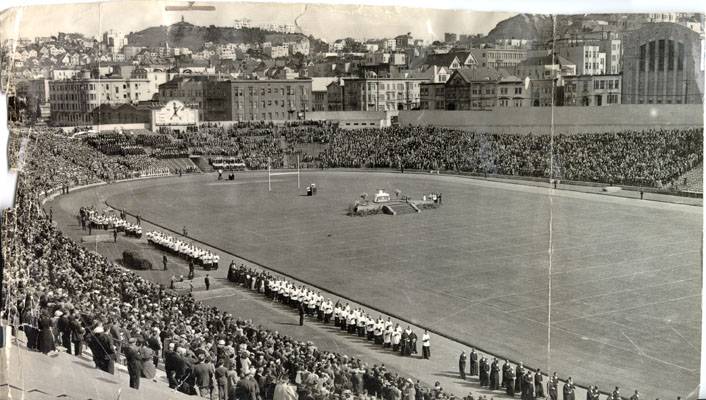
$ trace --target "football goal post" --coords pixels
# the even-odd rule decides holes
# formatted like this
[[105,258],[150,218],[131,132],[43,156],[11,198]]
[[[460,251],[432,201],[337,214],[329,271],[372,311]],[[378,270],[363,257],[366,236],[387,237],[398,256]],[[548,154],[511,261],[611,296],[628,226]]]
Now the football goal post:
[[271,167],[271,160],[272,159],[268,158],[268,191],[271,191],[272,186],[271,183],[272,183],[271,179],[273,176],[277,176],[296,175],[297,177],[297,188],[300,189],[300,171],[299,160],[299,156],[297,153],[297,167],[296,171],[292,171],[272,172]]

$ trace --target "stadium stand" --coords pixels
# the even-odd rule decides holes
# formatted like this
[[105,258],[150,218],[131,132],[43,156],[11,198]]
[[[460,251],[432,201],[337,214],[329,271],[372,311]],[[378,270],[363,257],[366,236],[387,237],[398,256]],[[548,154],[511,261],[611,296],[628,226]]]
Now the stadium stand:
[[[371,368],[352,357],[320,350],[311,342],[301,342],[198,303],[190,294],[175,293],[126,270],[69,239],[41,210],[42,193],[62,185],[74,185],[135,176],[150,162],[144,156],[107,156],[83,142],[43,132],[33,136],[26,172],[20,176],[15,205],[6,211],[1,233],[6,264],[2,294],[3,318],[27,337],[27,346],[37,356],[63,348],[80,355],[82,346],[89,348],[96,368],[107,371],[130,354],[129,348],[135,349],[145,365],[166,363],[168,386],[188,395],[209,390],[227,392],[227,398],[252,399],[242,391],[255,386],[263,399],[271,400],[279,385],[293,385],[300,398],[331,400],[351,391],[357,395],[364,389],[387,400],[405,396],[416,400],[447,399],[452,396],[440,389],[417,385],[382,367]],[[692,129],[559,137],[551,141],[545,136],[488,135],[439,129],[399,128],[345,132],[327,127],[321,128],[329,146],[322,156],[323,165],[352,167],[371,166],[394,167],[396,163],[420,169],[489,170],[513,175],[521,173],[547,177],[554,163],[547,156],[552,149],[562,177],[610,182],[634,182],[658,184],[671,181],[701,163],[702,130]],[[261,168],[269,156],[283,154],[271,135],[250,143],[254,153],[243,152],[250,167]],[[217,370],[239,382],[213,389],[208,382]],[[239,274],[254,290],[270,285]],[[300,140],[325,140],[316,133]],[[55,357],[41,362],[54,365]]]

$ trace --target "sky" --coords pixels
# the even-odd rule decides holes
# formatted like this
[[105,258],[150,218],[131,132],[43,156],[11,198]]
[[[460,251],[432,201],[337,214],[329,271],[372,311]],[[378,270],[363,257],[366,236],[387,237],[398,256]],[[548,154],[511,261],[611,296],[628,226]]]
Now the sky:
[[429,42],[439,39],[443,40],[444,32],[463,33],[487,33],[500,21],[516,14],[507,12],[473,12],[465,10],[437,10],[391,6],[380,7],[365,5],[314,5],[296,4],[199,2],[198,5],[210,4],[216,7],[216,11],[165,11],[165,6],[185,3],[148,0],[132,0],[101,3],[81,3],[66,5],[33,6],[14,8],[0,15],[0,38],[47,36],[54,35],[58,32],[78,32],[93,37],[99,37],[101,32],[112,29],[124,32],[138,31],[151,26],[168,25],[179,21],[183,15],[186,21],[196,25],[232,26],[235,19],[248,18],[255,23],[297,24],[302,32],[331,42],[338,38],[351,37],[362,39],[390,37],[409,32],[416,38],[420,38]]

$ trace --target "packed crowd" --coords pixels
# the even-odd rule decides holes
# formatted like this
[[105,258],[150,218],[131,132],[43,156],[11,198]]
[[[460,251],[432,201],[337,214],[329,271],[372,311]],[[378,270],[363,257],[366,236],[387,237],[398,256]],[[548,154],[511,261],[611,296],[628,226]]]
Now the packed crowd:
[[249,169],[266,169],[269,161],[273,167],[281,167],[284,151],[280,138],[274,135],[267,129],[267,134],[260,131],[255,132],[251,131],[249,135],[240,135],[238,131],[228,130],[221,127],[202,128],[198,132],[176,133],[176,138],[188,146],[190,154],[199,155],[236,157],[242,160]]
[[661,187],[672,183],[680,175],[699,164],[702,158],[703,129],[686,129],[635,131],[614,133],[565,135],[536,135],[486,134],[434,127],[396,127],[381,129],[346,130],[317,127],[310,136],[329,134],[328,139],[318,139],[330,144],[319,157],[325,167],[377,167],[428,170],[447,170],[479,173],[559,178],[563,180],[624,184],[640,186]]
[[217,269],[220,260],[219,256],[205,249],[197,247],[192,243],[179,239],[165,233],[156,231],[151,231],[146,234],[147,241],[154,246],[175,255],[207,270],[213,269]]
[[390,400],[402,398],[420,400],[446,399],[450,397],[438,386],[432,389],[402,377],[380,365],[370,366],[353,357],[320,350],[310,342],[301,342],[203,305],[187,294],[178,295],[121,268],[105,258],[82,247],[65,236],[43,213],[39,205],[39,191],[22,176],[15,206],[6,212],[2,232],[6,262],[2,304],[8,304],[2,312],[13,328],[25,332],[29,348],[46,353],[62,349],[72,354],[80,354],[87,346],[97,368],[114,374],[115,362],[126,362],[132,388],[139,388],[140,378],[154,379],[155,367],[163,362],[170,388],[208,398],[247,400],[273,400],[276,391],[287,391],[300,398],[315,399],[382,397]]

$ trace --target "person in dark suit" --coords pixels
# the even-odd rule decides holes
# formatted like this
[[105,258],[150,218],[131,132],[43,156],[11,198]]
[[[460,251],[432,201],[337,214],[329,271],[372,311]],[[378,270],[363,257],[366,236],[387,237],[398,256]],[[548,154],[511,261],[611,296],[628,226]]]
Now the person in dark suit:
[[71,330],[70,321],[68,313],[66,314],[62,313],[59,317],[57,321],[57,328],[61,335],[62,346],[66,349],[67,353],[71,354]]
[[177,383],[176,376],[177,365],[179,361],[178,359],[178,355],[175,350],[174,343],[169,343],[167,348],[163,351],[164,365],[165,373],[167,377],[169,387],[172,389],[176,388]]
[[522,384],[523,388],[523,399],[528,400],[534,400],[535,397],[534,390],[533,378],[531,373],[528,369],[524,375]]
[[538,368],[535,372],[534,377],[535,395],[538,399],[540,397],[544,398],[545,397],[543,384],[543,377],[540,369]]
[[411,354],[415,354],[414,355],[418,354],[417,344],[418,340],[418,338],[415,332],[413,331],[412,330],[409,336],[410,338],[410,344]]
[[167,266],[168,260],[166,254],[164,254],[162,260],[163,266],[163,270],[165,271],[167,270]]
[[515,393],[514,387],[515,388],[514,382],[515,378],[513,370],[511,366],[509,366],[509,369],[508,367],[504,376],[504,383],[506,391],[506,394],[511,397],[514,397]]
[[489,385],[489,367],[490,367],[485,358],[486,357],[482,357],[479,362],[479,373],[480,387],[484,387]]
[[130,383],[129,384],[132,389],[139,389],[140,378],[142,371],[142,361],[140,356],[139,349],[136,344],[136,337],[130,337],[128,341],[128,345],[123,349],[123,353],[125,356]]
[[260,391],[258,383],[254,380],[255,369],[253,368],[246,372],[246,377],[238,381],[236,385],[236,398],[239,400],[258,400],[260,396]]
[[459,357],[459,371],[461,379],[466,379],[466,371],[465,373],[466,363],[467,357],[465,352],[463,350]]
[[558,384],[559,380],[557,376],[556,372],[554,372],[552,377],[550,377],[547,383],[547,390],[549,397],[550,400],[557,400],[558,396]]
[[572,378],[570,376],[565,384],[564,383],[563,390],[563,400],[575,400],[575,389]]
[[500,388],[499,381],[499,368],[498,363],[496,358],[494,358],[491,364],[490,371],[490,385],[489,383],[490,390],[497,390]]
[[521,362],[516,366],[515,371],[515,392],[517,392],[524,393],[523,386],[523,379],[525,372],[524,367],[522,362]]
[[211,289],[210,288],[210,279],[209,274],[205,274],[207,275],[204,277],[204,281],[206,289],[207,290]]
[[470,365],[470,375],[473,376],[477,376],[479,373],[478,359],[478,355],[475,350],[476,349],[471,349],[471,352],[469,353]]
[[83,339],[85,334],[85,330],[82,325],[78,313],[72,316],[69,323],[70,329],[70,334],[71,342],[73,345],[73,354],[77,356],[81,355],[83,348]]
[[105,333],[103,326],[98,326],[93,331],[95,338],[95,347],[98,353],[99,367],[102,370],[111,374],[114,374],[115,348],[111,336]]
[[53,331],[52,332],[53,323],[47,311],[43,310],[40,315],[38,326],[39,328],[39,335],[38,337],[39,349],[42,353],[47,354],[52,351],[56,350]]
[[509,373],[512,369],[512,368],[508,360],[506,360],[503,365],[502,368],[501,379],[502,377],[501,383],[501,387],[506,388],[507,386],[508,379]]
[[299,302],[298,308],[299,312],[299,325],[302,326],[303,326],[304,322],[304,317],[305,311],[304,306],[302,302]]

